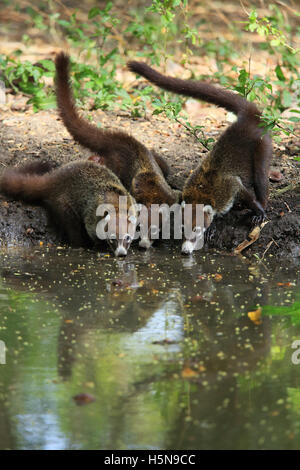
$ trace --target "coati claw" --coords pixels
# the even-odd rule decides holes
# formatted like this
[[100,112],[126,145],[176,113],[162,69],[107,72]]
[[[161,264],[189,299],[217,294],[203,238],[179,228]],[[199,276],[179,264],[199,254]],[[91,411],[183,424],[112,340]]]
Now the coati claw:
[[264,211],[252,217],[251,224],[252,226],[256,226],[261,225],[264,220],[265,220],[266,216],[265,212]]

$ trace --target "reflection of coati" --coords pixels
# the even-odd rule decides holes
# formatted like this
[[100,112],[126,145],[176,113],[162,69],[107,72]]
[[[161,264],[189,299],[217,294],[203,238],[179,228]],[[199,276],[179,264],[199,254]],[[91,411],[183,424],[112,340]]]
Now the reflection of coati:
[[[89,241],[98,242],[96,230],[99,219],[96,214],[97,207],[101,204],[110,204],[115,207],[116,215],[116,232],[108,241],[117,257],[126,255],[134,234],[119,232],[118,216],[119,212],[119,196],[127,196],[127,208],[135,204],[134,200],[115,175],[106,167],[84,160],[78,160],[51,171],[51,165],[40,162],[30,163],[20,167],[8,169],[3,173],[0,179],[0,191],[5,194],[27,202],[40,203],[46,207],[56,224],[64,230],[70,243],[76,246],[82,246]],[[135,228],[134,216],[132,222]],[[127,228],[127,220],[121,220],[126,223]],[[128,216],[122,215],[123,218]]]
[[152,152],[131,136],[121,131],[115,131],[103,130],[99,128],[80,117],[75,107],[69,80],[69,56],[64,53],[60,53],[56,57],[55,63],[56,67],[56,90],[58,107],[62,119],[66,127],[75,140],[99,155],[107,167],[111,169],[120,179],[123,184],[135,198],[138,203],[142,203],[149,208],[151,204],[159,204],[166,203],[170,205],[178,201],[178,193],[172,190],[165,180],[162,172]]
[[[206,228],[211,222],[215,214],[223,214],[229,211],[237,198],[243,201],[256,215],[255,222],[261,222],[265,215],[264,210],[266,206],[268,197],[268,175],[270,162],[272,155],[272,148],[271,137],[267,134],[263,135],[263,129],[261,125],[261,114],[254,103],[249,102],[239,95],[208,83],[184,80],[162,75],[144,63],[132,61],[128,63],[129,69],[141,75],[158,86],[168,91],[189,96],[223,107],[237,115],[237,120],[222,134],[209,155],[197,168],[186,182],[183,191],[182,198],[186,203],[197,204],[204,204],[204,218]],[[183,243],[183,252],[193,252],[194,241],[190,240]],[[254,189],[254,195],[250,189]]]

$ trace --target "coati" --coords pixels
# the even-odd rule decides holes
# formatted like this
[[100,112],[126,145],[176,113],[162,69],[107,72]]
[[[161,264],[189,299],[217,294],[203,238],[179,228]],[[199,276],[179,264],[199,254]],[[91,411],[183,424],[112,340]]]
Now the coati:
[[[253,222],[258,223],[264,219],[268,196],[268,177],[270,162],[272,155],[272,144],[270,136],[263,130],[260,112],[255,104],[248,101],[240,95],[205,82],[180,79],[162,75],[144,63],[135,61],[130,61],[127,66],[131,71],[141,75],[156,85],[168,91],[199,99],[223,107],[237,115],[237,119],[221,136],[208,156],[196,169],[187,180],[183,188],[182,198],[185,203],[196,204],[204,204],[204,229],[208,228],[215,215],[224,214],[230,210],[236,199],[241,199],[246,206],[254,211],[255,215]],[[195,247],[196,235],[193,239],[187,240],[183,243],[182,249],[184,253],[191,253]]]
[[[62,228],[71,244],[75,246],[83,246],[90,242],[99,242],[96,231],[99,218],[96,213],[99,204],[110,204],[114,206],[116,214],[116,234],[110,233],[107,239],[116,256],[125,256],[134,236],[136,220],[135,213],[135,201],[118,179],[108,168],[86,160],[79,160],[64,165],[53,170],[50,164],[39,162],[28,163],[23,166],[5,170],[0,179],[0,192],[14,198],[27,202],[43,204],[49,212],[51,217],[58,227]],[[121,223],[126,223],[127,229],[127,214],[121,214],[119,219],[119,196],[127,196],[127,210],[131,205],[133,212],[129,218],[133,228],[132,233],[125,233],[120,230]]]
[[[77,112],[71,90],[69,72],[70,60],[68,55],[62,52],[57,55],[55,60],[56,72],[56,88],[57,102],[60,115],[66,127],[75,140],[83,146],[88,148],[99,155],[106,166],[118,176],[125,187],[139,203],[143,204],[149,209],[152,204],[160,204],[165,203],[171,205],[177,201],[179,197],[178,191],[173,190],[167,183],[153,153],[133,137],[122,131],[103,130],[83,119]],[[146,248],[151,244],[149,240],[144,238],[138,243]]]

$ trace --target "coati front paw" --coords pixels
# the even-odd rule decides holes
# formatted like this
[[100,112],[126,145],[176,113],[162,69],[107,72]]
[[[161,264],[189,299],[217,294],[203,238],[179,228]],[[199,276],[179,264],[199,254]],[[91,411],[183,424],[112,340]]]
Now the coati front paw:
[[252,226],[256,226],[261,225],[264,220],[265,220],[266,216],[265,211],[262,209],[261,211],[252,217],[252,221],[251,222]]

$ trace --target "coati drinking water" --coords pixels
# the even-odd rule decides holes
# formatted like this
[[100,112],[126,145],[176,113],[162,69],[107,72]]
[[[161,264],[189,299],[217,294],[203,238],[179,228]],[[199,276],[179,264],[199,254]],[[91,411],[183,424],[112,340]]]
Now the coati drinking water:
[[[135,211],[135,201],[118,179],[108,168],[87,160],[78,160],[52,170],[50,164],[39,162],[29,163],[23,166],[5,170],[0,179],[0,192],[12,197],[26,202],[42,204],[49,212],[56,225],[63,229],[70,243],[75,246],[83,246],[90,242],[99,242],[97,235],[97,225],[100,219],[96,212],[99,205],[104,204],[109,204],[115,208],[116,219],[115,232],[108,235],[107,241],[116,256],[125,256],[134,236],[136,221],[135,212],[130,214],[129,221],[132,225],[127,223],[127,213],[119,214],[119,196],[127,196],[127,210],[131,206],[131,210]],[[127,234],[119,228],[128,226],[133,228]]]
[[[264,219],[268,196],[268,178],[270,163],[272,155],[272,144],[270,136],[263,130],[260,112],[254,103],[249,102],[240,95],[205,82],[180,79],[162,75],[143,62],[132,61],[127,64],[130,70],[144,77],[164,90],[199,99],[223,107],[237,115],[237,121],[230,126],[221,136],[210,153],[191,175],[187,180],[184,186],[182,196],[183,201],[193,205],[204,204],[204,229],[208,228],[215,215],[224,214],[230,210],[236,199],[240,199],[246,206],[254,211],[255,215],[254,222],[259,223]],[[182,244],[182,252],[191,253],[195,247],[197,235],[193,236]]]
[[[80,116],[76,109],[71,89],[69,76],[70,60],[68,55],[62,52],[57,55],[55,60],[56,72],[56,88],[57,102],[60,115],[66,127],[75,140],[83,146],[97,153],[101,159],[100,163],[104,163],[109,168],[118,176],[125,187],[139,203],[143,204],[149,209],[152,204],[166,204],[171,205],[178,201],[178,191],[173,190],[167,183],[156,160],[158,157],[133,137],[121,131],[103,130],[91,124]],[[140,246],[147,248],[151,243],[147,237],[139,241]],[[96,157],[91,157],[92,160],[97,161]],[[159,164],[163,167],[163,161]]]

